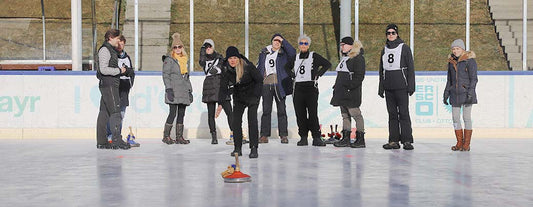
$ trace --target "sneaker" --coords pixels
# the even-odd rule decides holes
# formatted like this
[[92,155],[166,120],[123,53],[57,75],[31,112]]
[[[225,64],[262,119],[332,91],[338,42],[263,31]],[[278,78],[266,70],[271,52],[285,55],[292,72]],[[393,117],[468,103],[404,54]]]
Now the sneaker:
[[406,150],[413,150],[414,149],[413,145],[409,142],[405,142],[404,144],[403,142],[403,149]]
[[400,147],[399,143],[397,142],[391,142],[386,144],[385,145],[384,143],[383,148],[388,150],[389,149],[399,149]]
[[140,144],[136,142],[135,141],[135,136],[128,135],[127,139],[127,143],[130,144],[131,147],[140,147]]

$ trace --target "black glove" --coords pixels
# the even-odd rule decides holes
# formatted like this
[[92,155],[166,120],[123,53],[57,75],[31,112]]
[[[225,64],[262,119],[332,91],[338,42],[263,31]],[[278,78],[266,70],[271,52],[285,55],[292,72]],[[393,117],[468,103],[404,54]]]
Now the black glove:
[[472,95],[468,94],[467,94],[465,102],[465,104],[472,104],[473,100],[473,99]]
[[131,68],[126,67],[126,70],[124,74],[126,75],[124,76],[133,77],[135,74],[134,70],[135,69]]
[[172,102],[174,101],[174,96],[173,89],[171,88],[169,88],[165,90],[166,96],[169,101]]
[[384,93],[385,92],[381,91],[377,93],[379,94],[378,95],[382,98],[384,98]]
[[411,96],[414,94],[414,91],[408,91],[408,95]]
[[216,68],[212,67],[212,68],[208,70],[208,73],[212,75],[214,75],[218,73],[218,70]]
[[450,105],[449,104],[447,100],[448,100],[448,97],[444,97],[443,99],[443,103],[446,105]]

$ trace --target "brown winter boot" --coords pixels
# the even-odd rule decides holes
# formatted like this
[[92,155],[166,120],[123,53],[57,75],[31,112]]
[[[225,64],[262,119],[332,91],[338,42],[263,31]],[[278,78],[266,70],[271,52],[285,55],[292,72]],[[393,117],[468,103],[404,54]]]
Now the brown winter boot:
[[462,151],[463,145],[463,129],[459,129],[461,130],[455,130],[455,134],[457,141],[456,145],[451,147],[451,150],[454,151]]
[[174,125],[170,124],[165,123],[164,129],[164,133],[163,137],[162,142],[171,145],[169,144],[173,144],[175,143],[173,139],[171,138],[170,137],[170,132],[172,128],[172,126]]
[[176,138],[175,143],[178,144],[189,144],[190,142],[190,141],[183,138],[184,125],[182,124],[176,124]]
[[258,143],[268,143],[268,137],[266,136],[261,136],[259,140],[258,139]]
[[465,128],[464,133],[464,140],[463,149],[461,150],[466,151],[470,151],[470,144],[473,131],[474,130],[466,130]]

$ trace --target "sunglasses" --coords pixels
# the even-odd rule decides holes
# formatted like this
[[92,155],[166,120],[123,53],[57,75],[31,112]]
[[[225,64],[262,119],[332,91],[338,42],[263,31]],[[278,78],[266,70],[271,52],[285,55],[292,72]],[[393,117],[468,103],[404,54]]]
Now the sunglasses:
[[392,32],[386,32],[386,35],[394,35],[398,34],[394,31]]
[[177,48],[181,49],[184,47],[180,45],[178,46],[174,46],[173,49],[179,49]]
[[307,42],[299,42],[299,45],[303,45],[307,46],[310,44]]

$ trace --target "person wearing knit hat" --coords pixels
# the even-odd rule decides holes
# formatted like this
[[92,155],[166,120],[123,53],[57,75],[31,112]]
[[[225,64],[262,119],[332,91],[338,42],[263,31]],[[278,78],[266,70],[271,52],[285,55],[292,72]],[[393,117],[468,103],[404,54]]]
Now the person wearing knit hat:
[[264,84],[262,94],[262,105],[263,111],[261,119],[261,137],[259,141],[261,143],[268,143],[268,138],[271,134],[271,124],[272,102],[276,102],[278,122],[278,127],[281,143],[288,144],[288,125],[285,100],[286,100],[286,96],[292,94],[293,86],[293,82],[287,71],[284,69],[287,63],[294,60],[296,53],[295,49],[281,34],[277,33],[271,37],[271,44],[262,49],[259,55],[257,66],[264,79],[263,84]]
[[288,63],[286,68],[289,74],[295,80],[293,96],[293,102],[298,128],[298,134],[301,140],[297,142],[297,146],[308,146],[308,133],[311,132],[313,141],[312,146],[326,146],[321,137],[318,113],[318,99],[319,95],[318,84],[318,78],[322,76],[331,66],[331,63],[326,59],[317,53],[309,50],[311,43],[311,38],[303,33],[298,39],[298,47],[300,52],[297,54],[295,60]]
[[[119,62],[118,52],[116,48],[119,44],[121,34],[119,30],[113,29],[109,29],[105,34],[105,40],[101,47],[99,48],[97,58],[97,77],[99,80],[99,89],[101,94],[100,109],[98,115],[96,126],[96,131],[97,149],[130,149],[131,146],[122,139],[120,128],[122,120],[120,105],[120,91],[119,84],[121,75],[126,75],[131,76],[133,73],[133,69],[120,65]],[[106,131],[108,124],[112,135],[112,143],[109,143],[107,137],[107,131]]]
[[[215,50],[215,45],[214,41],[210,39],[206,39],[203,44],[200,50],[199,63],[203,69],[206,76],[203,83],[202,98],[202,102],[206,103],[208,111],[208,123],[212,140],[211,139],[211,144],[218,144],[215,119],[217,112],[223,109],[226,114],[227,119],[230,130],[232,131],[231,122],[232,124],[232,111],[230,94],[228,88],[228,84],[222,76],[224,59],[222,55]],[[217,102],[219,107],[216,109]]]
[[[326,143],[332,143],[336,147],[366,148],[364,136],[365,135],[364,120],[360,108],[362,101],[362,83],[365,77],[366,68],[363,47],[361,41],[356,41],[351,37],[345,37],[341,39],[340,47],[341,59],[337,67],[336,66],[337,76],[333,88],[333,95],[330,102],[331,106],[339,106],[343,123],[342,137],[338,142],[331,139],[327,140]],[[356,123],[356,139],[354,143],[350,143],[351,125],[351,121],[352,117]]]
[[[443,104],[452,106],[452,120],[457,142],[456,145],[451,147],[451,151],[470,151],[470,144],[473,130],[472,127],[471,113],[473,104],[477,104],[476,88],[478,80],[477,73],[477,64],[475,60],[475,53],[472,51],[465,51],[465,45],[462,39],[458,39],[452,42],[451,47],[452,54],[449,55],[448,60],[447,83],[443,95]],[[464,121],[464,131],[461,123],[461,111]]]
[[400,149],[399,141],[403,144],[403,149],[408,150],[414,149],[411,123],[409,112],[409,96],[413,95],[415,91],[415,83],[414,62],[411,50],[407,44],[399,37],[398,28],[395,24],[389,24],[386,28],[385,32],[386,38],[386,44],[381,53],[379,72],[379,87],[378,94],[381,98],[385,98],[389,117],[388,125],[389,129],[389,135],[388,142],[382,146],[385,149]]
[[[167,144],[187,144],[191,142],[183,137],[184,127],[184,119],[186,107],[190,105],[193,102],[192,87],[190,80],[189,81],[188,58],[184,46],[179,33],[174,33],[172,36],[173,40],[171,46],[171,50],[168,55],[163,56],[163,64],[162,75],[165,88],[165,103],[169,105],[169,114],[166,120],[164,128],[163,139],[162,141]],[[176,120],[176,138],[174,141],[170,136],[170,132],[172,128],[174,120]]]
[[242,127],[243,121],[242,117],[246,108],[248,108],[248,127],[250,143],[250,151],[249,158],[258,158],[258,139],[259,135],[257,117],[257,110],[261,96],[261,92],[263,84],[263,79],[260,73],[254,65],[247,58],[240,54],[237,48],[233,46],[229,46],[226,51],[226,60],[224,63],[223,77],[225,77],[230,85],[233,89],[233,119],[231,125],[234,131],[234,149],[230,156],[234,156],[236,152],[240,157],[242,154],[242,146],[243,136]]

